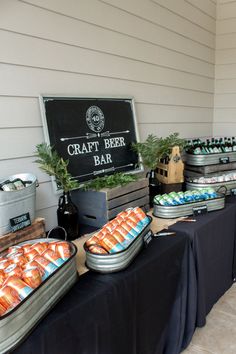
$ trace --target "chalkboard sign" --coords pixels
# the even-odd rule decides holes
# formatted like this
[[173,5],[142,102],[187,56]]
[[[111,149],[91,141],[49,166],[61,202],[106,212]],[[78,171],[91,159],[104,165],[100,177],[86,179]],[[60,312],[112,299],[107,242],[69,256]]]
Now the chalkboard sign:
[[134,108],[134,103],[132,98],[88,98],[70,97],[42,96],[40,98],[44,130],[46,141],[48,143],[56,149],[60,156],[69,161],[68,170],[74,178],[81,182],[116,172],[136,172],[140,171],[138,154],[131,150],[131,144],[138,141],[138,136],[136,120]]

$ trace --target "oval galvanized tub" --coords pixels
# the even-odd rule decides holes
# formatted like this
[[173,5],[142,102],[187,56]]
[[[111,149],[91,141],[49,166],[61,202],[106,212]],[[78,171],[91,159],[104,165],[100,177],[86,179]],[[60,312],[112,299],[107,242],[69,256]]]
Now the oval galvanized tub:
[[149,215],[149,223],[144,229],[125,250],[112,254],[94,254],[88,251],[85,243],[84,247],[86,254],[86,265],[89,269],[94,270],[101,273],[110,273],[119,271],[126,268],[130,264],[134,258],[140,251],[144,244],[143,238],[150,230],[150,226],[152,219]]
[[[50,311],[52,307],[68,290],[76,281],[78,277],[75,257],[77,252],[77,248],[73,243],[69,242],[71,250],[71,257],[61,266],[45,280],[23,300],[14,308],[11,311],[0,317],[0,354],[7,353],[17,346],[18,343],[21,342],[36,325],[45,314]],[[60,241],[62,240],[41,238],[42,239],[33,240],[20,243],[19,245],[26,243],[31,243],[47,241]]]
[[196,202],[188,203],[181,205],[167,206],[159,205],[154,203],[153,214],[154,216],[162,218],[166,218],[168,219],[181,217],[186,216],[193,215],[193,208],[205,206],[206,205],[208,211],[212,211],[216,210],[223,209],[225,205],[225,198],[223,195],[219,194],[220,195],[216,198],[209,200],[200,201]]
[[208,183],[204,183],[186,182],[186,189],[189,190],[195,190],[203,188],[211,187],[216,191],[224,192],[224,188],[225,189],[225,193],[226,195],[230,195],[232,189],[236,189],[236,181],[223,181],[225,182]]
[[195,155],[187,153],[185,154],[186,159],[185,161],[187,165],[198,166],[205,166],[209,165],[222,164],[228,159],[228,163],[236,161],[236,152],[228,152],[226,153],[207,154],[205,155],[198,154],[200,155]]

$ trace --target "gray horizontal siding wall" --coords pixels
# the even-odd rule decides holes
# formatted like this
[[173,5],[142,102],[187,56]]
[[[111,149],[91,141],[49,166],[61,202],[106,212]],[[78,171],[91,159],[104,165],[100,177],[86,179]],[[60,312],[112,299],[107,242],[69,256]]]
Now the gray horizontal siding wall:
[[216,2],[212,0],[71,0],[64,1],[54,0],[0,0],[0,6],[0,145],[0,166],[1,176],[22,172],[30,172],[38,176],[39,184],[37,191],[37,215],[45,217],[47,229],[56,225],[56,210],[58,196],[54,195],[49,177],[41,172],[35,163],[35,146],[44,140],[38,97],[41,94],[92,96],[100,95],[111,96],[134,96],[140,136],[144,140],[150,132],[163,137],[177,130],[183,137],[212,135],[214,91],[215,30]]

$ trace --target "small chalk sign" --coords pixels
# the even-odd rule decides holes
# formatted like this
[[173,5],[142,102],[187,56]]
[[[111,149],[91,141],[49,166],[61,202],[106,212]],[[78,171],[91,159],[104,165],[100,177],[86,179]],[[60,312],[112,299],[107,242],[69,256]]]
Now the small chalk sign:
[[45,138],[46,142],[55,148],[55,149],[62,158],[69,161],[68,170],[74,178],[80,182],[84,182],[105,175],[117,172],[139,172],[141,169],[139,165],[139,157],[137,153],[132,150],[131,145],[139,140],[134,105],[134,100],[131,98],[91,98],[69,97],[43,96],[40,99]]
[[145,247],[148,247],[149,243],[152,241],[153,237],[153,233],[150,229],[144,236],[143,238]]
[[228,157],[223,157],[219,158],[220,165],[221,164],[228,164],[230,162],[230,158]]
[[20,215],[12,218],[10,219],[11,231],[14,232],[18,231],[26,227],[31,225],[30,215],[29,213],[25,213],[25,214]]
[[193,207],[193,215],[196,216],[206,214],[208,211],[207,205],[201,205],[203,206]]

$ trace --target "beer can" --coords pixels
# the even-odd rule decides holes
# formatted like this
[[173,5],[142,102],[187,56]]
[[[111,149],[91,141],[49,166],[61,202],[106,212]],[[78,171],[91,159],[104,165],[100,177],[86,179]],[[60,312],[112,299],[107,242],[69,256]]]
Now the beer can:
[[7,251],[7,254],[9,254],[17,252],[23,252],[23,248],[21,246],[13,245],[15,246],[10,246]]
[[28,285],[32,288],[34,289],[38,287],[42,282],[42,278],[39,270],[37,267],[33,267],[31,268],[25,269],[22,274],[22,280]]
[[23,266],[23,270],[29,269],[33,267],[37,267],[41,275],[42,279],[44,278],[45,274],[45,270],[41,267],[39,263],[38,263],[34,260],[32,261],[27,263]]
[[71,252],[70,253],[70,248],[69,244],[65,241],[60,241],[62,242],[58,242],[56,246],[56,251],[58,254],[62,259],[64,261],[70,258]]
[[5,280],[5,275],[3,270],[0,270],[0,288],[2,286]]
[[117,216],[115,220],[120,224],[125,220],[120,216]]
[[7,285],[6,285],[0,289],[0,304],[7,310],[8,310],[14,307],[20,303],[20,298],[16,290],[12,288]]
[[12,263],[14,264],[10,264],[7,268],[6,267],[3,271],[6,279],[11,276],[15,276],[20,278],[22,274],[22,268],[18,266],[19,265]]
[[10,276],[5,283],[6,285],[10,287],[16,291],[18,295],[21,300],[25,299],[33,290],[30,286],[29,286],[21,279],[15,276]]
[[102,246],[93,244],[94,245],[90,245],[89,250],[91,253],[98,254],[108,254],[108,253]]
[[0,317],[6,312],[6,308],[0,303]]
[[54,251],[56,250],[57,241],[52,241],[48,243],[48,249],[50,249]]
[[14,253],[10,258],[12,261],[14,263],[21,267],[28,262],[27,258],[25,257],[23,253],[19,252],[18,253]]
[[3,259],[0,263],[0,270],[3,270],[13,263],[10,259]]
[[26,244],[25,244],[21,246],[23,249],[24,253],[26,253],[30,251],[32,246],[32,244],[28,243]]
[[127,243],[126,240],[121,233],[120,233],[118,228],[117,227],[114,231],[113,229],[112,235],[115,239],[125,247],[126,247]]
[[159,200],[159,204],[164,206],[168,206],[169,205],[168,201],[164,198],[162,198]]
[[25,184],[24,183],[20,178],[17,178],[12,181],[12,182],[14,185],[16,190],[20,190],[24,188],[25,188]]
[[61,258],[57,252],[50,249],[48,249],[41,255],[45,258],[56,265],[58,267],[60,267],[64,262],[62,258]]
[[16,189],[14,183],[13,183],[9,180],[7,180],[3,182],[0,185],[0,189],[2,189],[4,191],[15,191]]
[[119,225],[119,222],[115,219],[114,218],[111,222],[111,223],[113,227],[114,230],[115,228],[115,227]]
[[137,236],[139,233],[141,233],[142,229],[143,228],[139,226],[141,225],[136,224],[135,222],[130,219],[128,219],[126,220],[126,224],[127,224],[134,230],[135,230]]
[[125,239],[127,241],[130,243],[131,239],[132,241],[134,237],[130,234],[128,230],[126,230],[123,226],[122,228],[122,224],[118,226],[117,226],[115,230],[119,232]]
[[39,255],[39,253],[34,249],[30,249],[26,254],[25,252],[25,257],[26,257],[28,261],[32,261],[35,257]]
[[105,234],[101,240],[100,241],[101,246],[106,249],[109,253],[115,253],[124,250],[124,247],[110,234]]
[[133,211],[138,219],[142,222],[143,226],[145,226],[149,223],[149,219],[143,210],[139,207],[135,207],[133,210]]
[[93,235],[93,236],[89,238],[86,242],[87,247],[91,247],[89,246],[97,244],[99,243],[99,238],[95,235]]
[[132,226],[128,225],[126,221],[123,221],[120,226],[125,229],[128,233],[129,237],[133,239],[138,235],[138,232],[133,229]]
[[40,256],[36,256],[34,260],[36,262],[42,267],[45,273],[44,274],[42,279],[44,280],[52,273],[57,270],[58,267],[53,263],[51,262],[47,259],[42,256],[38,255]]
[[126,211],[122,211],[119,213],[118,214],[116,218],[122,218],[124,221],[126,219],[129,213],[129,212],[127,209]]
[[38,242],[34,244],[33,244],[31,248],[32,249],[36,250],[38,253],[39,254],[41,255],[48,247],[48,243],[44,242]]

